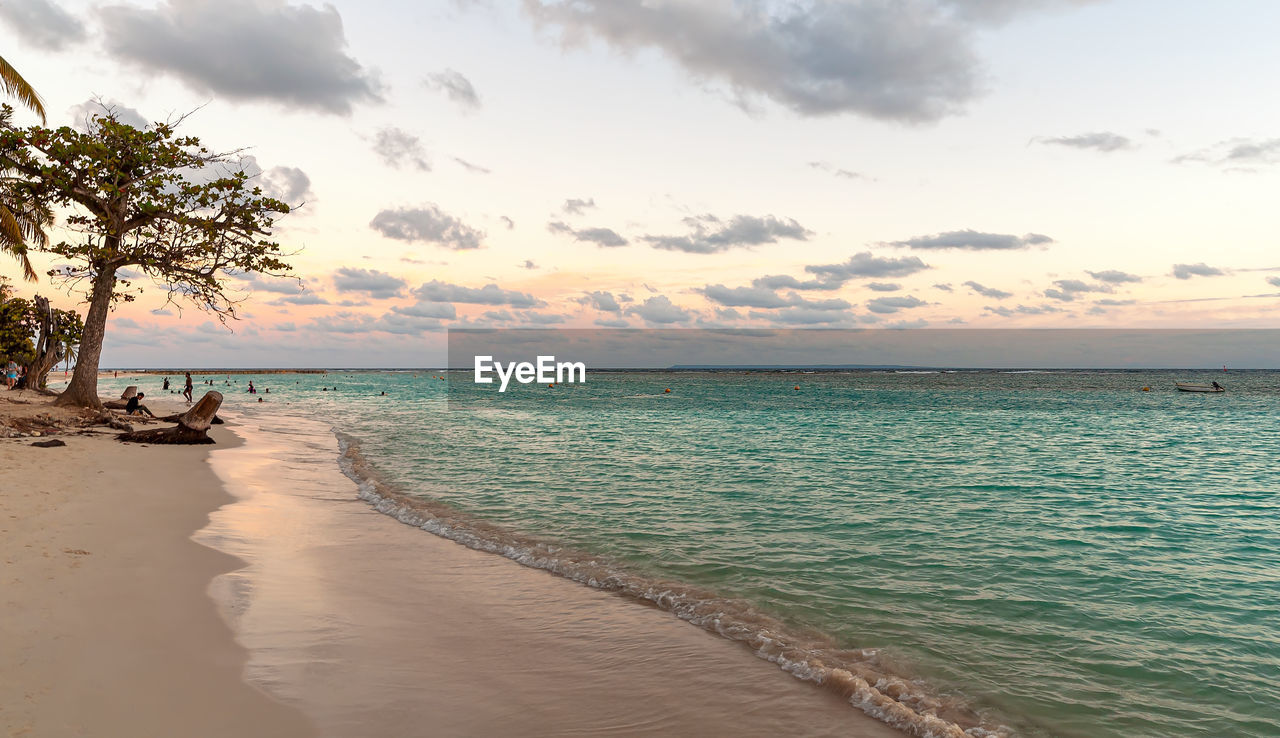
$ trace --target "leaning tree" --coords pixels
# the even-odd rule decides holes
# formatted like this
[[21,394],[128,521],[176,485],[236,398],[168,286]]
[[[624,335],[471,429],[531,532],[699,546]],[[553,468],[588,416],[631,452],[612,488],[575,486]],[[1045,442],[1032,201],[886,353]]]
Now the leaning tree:
[[236,300],[225,292],[228,272],[284,276],[290,271],[279,244],[270,239],[272,228],[290,206],[265,194],[237,164],[240,152],[213,153],[195,137],[178,135],[175,124],[159,123],[141,130],[120,121],[111,109],[90,120],[86,130],[15,127],[10,121],[12,110],[6,105],[0,112],[0,168],[8,173],[0,182],[0,202],[21,202],[50,208],[62,215],[69,239],[30,246],[58,256],[65,262],[49,274],[85,291],[89,304],[72,381],[56,402],[60,405],[102,408],[97,393],[98,368],[109,310],[117,300],[132,300],[137,292],[117,275],[122,270],[144,276],[167,291],[167,300],[184,299],[224,320],[235,317]]

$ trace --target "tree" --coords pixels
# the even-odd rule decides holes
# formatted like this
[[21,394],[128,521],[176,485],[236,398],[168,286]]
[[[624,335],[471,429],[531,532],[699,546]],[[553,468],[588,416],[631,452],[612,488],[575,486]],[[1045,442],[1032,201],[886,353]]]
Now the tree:
[[37,295],[33,304],[33,312],[39,329],[35,346],[35,353],[27,374],[27,387],[37,390],[46,390],[48,373],[60,360],[79,343],[83,334],[83,322],[77,313],[51,307],[48,299]]
[[37,328],[32,302],[14,296],[7,282],[0,277],[0,365],[10,360],[20,364],[28,364],[34,357],[35,349],[33,341]]
[[97,373],[108,314],[116,300],[133,300],[134,292],[118,288],[117,272],[128,267],[166,289],[169,302],[181,297],[224,320],[235,318],[236,302],[224,292],[227,272],[252,272],[285,277],[290,269],[279,244],[268,239],[277,220],[290,206],[264,194],[235,163],[240,152],[212,153],[195,137],[177,135],[176,124],[159,123],[141,130],[119,121],[112,110],[91,119],[87,131],[12,126],[8,105],[0,115],[0,167],[12,173],[0,188],[0,202],[24,202],[71,211],[64,222],[79,237],[36,247],[72,263],[50,275],[84,289],[89,303],[73,379],[55,404],[102,408],[97,393]]
[[0,355],[1,363],[10,360],[28,366],[26,387],[42,391],[46,387],[48,374],[54,365],[78,345],[84,327],[78,313],[52,307],[47,299],[37,295],[33,301],[14,297],[7,281],[0,277]]
[[[11,253],[21,264],[25,280],[36,281],[37,274],[27,256],[27,245],[29,241],[44,245],[46,227],[51,224],[51,214],[47,208],[33,207],[31,203],[0,201],[0,251]],[[4,58],[0,56],[0,85],[6,94],[14,97],[38,115],[42,123],[47,119],[39,96],[32,87]],[[0,177],[8,176],[7,172],[0,171]]]

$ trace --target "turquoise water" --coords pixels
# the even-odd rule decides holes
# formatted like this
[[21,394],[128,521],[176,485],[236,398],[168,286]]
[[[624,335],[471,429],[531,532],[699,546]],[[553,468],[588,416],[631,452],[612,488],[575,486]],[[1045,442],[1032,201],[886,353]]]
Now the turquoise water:
[[[931,691],[959,700],[987,726],[1006,725],[1027,736],[1279,736],[1280,721],[1280,480],[1274,460],[1280,445],[1280,373],[891,373],[800,374],[680,373],[592,374],[587,385],[514,388],[503,395],[470,384],[468,374],[366,373],[252,376],[268,403],[228,391],[228,402],[252,412],[306,412],[359,439],[367,461],[404,492],[445,502],[482,520],[606,557],[638,575],[680,582],[744,602],[802,632],[818,632],[842,649],[875,649],[877,665],[930,684]],[[1173,380],[1220,381],[1231,390],[1222,396],[1172,392]]]

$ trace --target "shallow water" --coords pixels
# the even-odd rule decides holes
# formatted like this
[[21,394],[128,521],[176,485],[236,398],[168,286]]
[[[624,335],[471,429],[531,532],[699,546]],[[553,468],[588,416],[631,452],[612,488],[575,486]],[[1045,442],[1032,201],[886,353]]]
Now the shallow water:
[[[1280,374],[1267,372],[857,373],[784,374],[680,373],[593,374],[586,386],[521,387],[502,395],[475,388],[464,373],[442,382],[429,372],[254,376],[265,403],[219,383],[231,403],[251,413],[301,413],[324,419],[358,440],[367,463],[403,493],[448,504],[477,520],[600,557],[633,581],[662,581],[730,601],[832,653],[847,648],[850,663],[927,682],[924,709],[956,714],[961,725],[1008,726],[1029,736],[1280,736],[1280,481],[1272,461],[1280,444]],[[1223,382],[1226,395],[1172,392],[1173,380]]]

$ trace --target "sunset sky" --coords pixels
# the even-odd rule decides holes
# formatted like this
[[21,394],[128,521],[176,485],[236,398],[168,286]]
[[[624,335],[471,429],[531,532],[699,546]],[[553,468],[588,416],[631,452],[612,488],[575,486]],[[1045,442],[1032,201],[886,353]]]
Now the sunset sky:
[[[246,300],[229,328],[190,306],[167,306],[155,287],[113,313],[103,358],[104,366],[406,366],[432,363],[449,327],[590,327],[1279,328],[1280,256],[1276,240],[1280,183],[1280,98],[1275,93],[1280,5],[1273,2],[1170,3],[1153,0],[807,0],[457,0],[312,4],[274,0],[170,0],[162,3],[7,0],[0,7],[3,54],[43,95],[52,125],[78,125],[99,99],[136,124],[192,113],[180,129],[221,150],[243,148],[266,189],[301,207],[282,221],[275,237],[289,248],[300,282],[236,278]],[[76,302],[43,279],[18,290],[54,294],[64,308]],[[0,273],[17,281],[17,263],[5,258]]]

